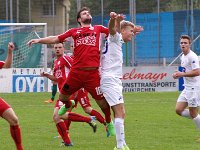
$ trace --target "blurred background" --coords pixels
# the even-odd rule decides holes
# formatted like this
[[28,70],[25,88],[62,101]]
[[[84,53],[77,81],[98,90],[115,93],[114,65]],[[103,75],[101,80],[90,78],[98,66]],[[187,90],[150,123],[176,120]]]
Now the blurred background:
[[[48,35],[57,35],[63,33],[69,28],[78,27],[76,20],[76,13],[82,6],[90,7],[93,18],[93,25],[100,24],[107,26],[109,18],[109,13],[112,11],[126,15],[126,19],[131,21],[138,25],[143,26],[144,31],[135,37],[129,44],[125,44],[123,48],[124,66],[165,66],[171,63],[181,52],[179,45],[179,39],[181,35],[186,34],[191,36],[193,43],[191,49],[195,51],[200,56],[200,24],[200,0],[94,0],[20,0],[0,0],[0,23],[47,23],[47,30],[45,34],[38,32],[41,37]],[[46,58],[41,52],[41,55],[37,53],[37,58],[40,58],[40,63],[36,64],[32,67],[41,67],[44,62],[50,67],[53,55],[49,50]],[[9,38],[0,44],[0,60],[4,55],[4,51],[7,46]],[[5,27],[0,27],[0,41],[5,35]],[[66,45],[66,49],[70,50],[70,41],[67,41]],[[22,39],[22,35],[21,35],[13,39]],[[176,66],[179,62],[177,61],[172,64]],[[35,47],[35,49],[40,49],[43,47]],[[43,60],[47,58],[47,63]],[[20,33],[24,31],[21,29]],[[49,45],[48,48],[52,49]],[[23,67],[19,65],[18,67]],[[20,51],[19,47],[18,51]]]

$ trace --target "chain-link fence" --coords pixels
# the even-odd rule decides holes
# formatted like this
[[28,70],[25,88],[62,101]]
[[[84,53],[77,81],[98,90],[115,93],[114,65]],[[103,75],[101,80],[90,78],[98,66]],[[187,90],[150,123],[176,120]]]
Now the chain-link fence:
[[48,22],[48,35],[60,34],[69,28],[76,27],[78,26],[76,22],[76,13],[82,6],[90,7],[93,18],[93,24],[102,24],[107,27],[109,17],[109,13],[112,11],[125,14],[127,20],[131,20],[135,23],[144,27],[144,31],[135,37],[135,38],[131,43],[124,45],[123,49],[124,59],[124,65],[128,66],[137,65],[163,65],[163,62],[168,64],[176,58],[181,51],[179,45],[179,39],[181,34],[189,34],[194,42],[191,48],[200,56],[200,39],[196,38],[200,35],[199,17],[200,19],[200,0],[94,0],[23,0],[0,0],[0,22]]

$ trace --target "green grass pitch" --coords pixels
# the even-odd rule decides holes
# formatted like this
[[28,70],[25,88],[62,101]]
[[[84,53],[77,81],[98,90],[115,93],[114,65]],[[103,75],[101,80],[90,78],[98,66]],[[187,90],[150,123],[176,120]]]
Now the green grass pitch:
[[[174,110],[176,101],[179,94],[178,92],[163,92],[157,93],[124,93],[124,96],[126,111],[125,127],[126,141],[129,146],[130,150],[189,150],[200,149],[200,144],[195,140],[200,137],[200,131],[198,131],[193,121],[176,115]],[[1,97],[5,99],[13,108],[19,118],[22,132],[22,137],[24,148],[26,150],[60,150],[64,149],[79,150],[113,150],[115,143],[115,137],[106,138],[106,134],[103,126],[99,122],[98,125],[97,133],[93,133],[91,128],[88,124],[72,122],[70,129],[71,139],[75,146],[71,147],[60,147],[62,140],[54,137],[58,135],[55,125],[52,120],[53,106],[52,104],[45,104],[44,101],[51,97],[51,93],[18,93],[16,94],[1,94]],[[15,150],[15,146],[9,132],[9,125],[4,119],[0,119],[0,150],[6,149],[9,150]],[[78,108],[74,109],[75,112],[86,115],[78,104]],[[100,110],[94,101],[95,100],[91,100],[92,105],[95,109]]]

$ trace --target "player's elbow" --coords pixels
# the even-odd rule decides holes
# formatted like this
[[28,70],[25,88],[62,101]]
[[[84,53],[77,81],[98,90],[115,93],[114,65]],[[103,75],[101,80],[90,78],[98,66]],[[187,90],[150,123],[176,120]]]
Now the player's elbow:
[[3,66],[3,68],[10,68],[11,66],[11,64],[9,64],[5,63]]

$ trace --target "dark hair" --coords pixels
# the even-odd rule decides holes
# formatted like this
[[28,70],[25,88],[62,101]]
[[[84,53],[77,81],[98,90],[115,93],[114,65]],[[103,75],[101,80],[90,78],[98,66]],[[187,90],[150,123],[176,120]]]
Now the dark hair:
[[82,11],[86,11],[90,12],[90,9],[88,7],[84,7],[80,9],[77,13],[77,23],[79,23],[81,25],[79,21],[78,20],[81,16],[80,15]]
[[189,43],[191,43],[191,39],[190,36],[186,35],[181,35],[181,38],[179,39],[188,39]]
[[64,48],[65,46],[64,42],[60,42],[58,43],[52,44],[52,46],[53,48],[55,44],[62,44]]

